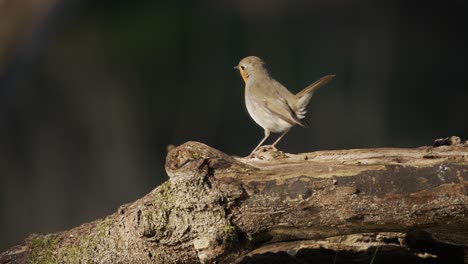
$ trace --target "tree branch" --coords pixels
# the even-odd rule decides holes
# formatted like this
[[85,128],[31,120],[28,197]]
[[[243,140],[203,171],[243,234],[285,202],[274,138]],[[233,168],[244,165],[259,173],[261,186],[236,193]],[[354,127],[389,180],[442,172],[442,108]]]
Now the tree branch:
[[256,263],[273,258],[286,264],[302,261],[346,258],[357,263],[369,263],[372,257],[382,258],[388,255],[415,262],[463,260],[468,243],[468,225],[466,217],[468,210],[468,148],[466,144],[410,149],[391,148],[320,151],[295,155],[263,150],[254,159],[234,158],[198,142],[188,142],[170,151],[167,157],[166,170],[171,179],[134,203],[121,206],[117,212],[105,218],[56,234],[30,236],[23,244],[14,247],[0,255],[0,263],[192,263],[231,262]]

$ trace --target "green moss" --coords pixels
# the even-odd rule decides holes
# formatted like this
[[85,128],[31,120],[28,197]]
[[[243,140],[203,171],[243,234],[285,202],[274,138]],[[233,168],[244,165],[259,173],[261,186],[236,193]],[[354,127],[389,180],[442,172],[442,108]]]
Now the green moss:
[[106,218],[97,223],[88,235],[79,236],[71,245],[62,244],[57,249],[58,241],[53,235],[37,236],[33,238],[28,242],[31,249],[31,252],[28,259],[28,263],[33,264],[66,263],[88,263],[91,261],[99,243],[100,239],[105,238],[108,234],[109,229],[112,223],[111,218]]
[[98,243],[98,239],[105,234],[98,229],[103,228],[103,226],[97,225],[97,232],[92,236],[84,236],[80,238],[76,243],[67,247],[63,248],[60,254],[60,259],[65,263],[89,263],[92,259],[95,251],[96,251]]
[[51,236],[45,235],[47,236],[39,236],[35,237],[30,240],[29,245],[31,249],[31,252],[28,259],[28,263],[33,264],[41,264],[56,263],[58,258],[54,255],[54,251],[57,245],[57,240]]
[[141,222],[143,222],[145,226],[144,232],[143,236],[149,237],[153,236],[157,233],[164,232],[166,229],[168,224],[169,212],[164,208],[159,208],[160,211],[156,212],[152,209],[148,209],[143,211],[142,213]]
[[[173,206],[175,202],[173,197],[171,185],[170,181],[166,181],[166,182],[159,186],[157,190],[159,190],[158,191],[155,197],[155,204],[158,206],[154,209],[163,211],[164,216],[167,217]],[[151,208],[148,208],[148,211],[152,212]]]
[[171,191],[171,185],[170,181],[166,181],[166,182],[159,186],[157,190],[159,195],[156,195],[157,202],[166,202],[170,204],[172,204],[173,199]]
[[239,244],[239,242],[238,231],[236,227],[232,225],[226,225],[221,231],[221,237],[222,243],[226,249],[232,249],[238,246]]
[[167,226],[170,213],[174,205],[174,198],[172,192],[172,187],[170,181],[166,181],[166,182],[159,186],[154,192],[154,203],[141,210],[141,221],[145,227],[143,235],[147,237],[153,236],[157,233],[165,231]]
[[111,219],[107,218],[97,223],[93,232],[92,231],[93,235],[87,235],[80,237],[76,243],[67,247],[63,248],[60,254],[60,259],[65,263],[86,263],[90,262],[93,257],[94,253],[97,249],[98,243],[98,239],[108,236],[108,232],[109,228],[112,223]]
[[101,237],[105,237],[108,235],[108,231],[112,223],[112,220],[109,218],[104,218],[106,219],[102,219],[96,226],[96,233]]
[[84,259],[83,252],[87,252],[84,249],[78,246],[70,246],[64,250],[62,254],[62,258],[63,262],[68,263],[78,263],[82,260]]

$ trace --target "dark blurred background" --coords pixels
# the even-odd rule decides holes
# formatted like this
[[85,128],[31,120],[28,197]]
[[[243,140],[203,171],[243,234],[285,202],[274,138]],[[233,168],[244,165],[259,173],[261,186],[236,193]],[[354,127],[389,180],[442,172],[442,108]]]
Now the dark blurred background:
[[197,140],[233,155],[247,155],[263,136],[263,132],[248,116],[243,99],[243,82],[232,66],[249,54],[264,58],[273,76],[295,93],[325,74],[334,73],[338,76],[328,85],[317,92],[308,108],[309,129],[295,128],[278,144],[280,149],[292,153],[328,149],[386,147],[414,147],[431,144],[435,138],[456,135],[466,138],[468,134],[467,112],[468,80],[467,2],[463,0],[433,1],[345,1],[338,0],[300,1],[272,0],[246,1],[161,1],[21,0],[0,0],[0,252],[19,242],[30,233],[56,232],[114,213],[119,206],[143,196],[166,179],[164,165],[167,145]]

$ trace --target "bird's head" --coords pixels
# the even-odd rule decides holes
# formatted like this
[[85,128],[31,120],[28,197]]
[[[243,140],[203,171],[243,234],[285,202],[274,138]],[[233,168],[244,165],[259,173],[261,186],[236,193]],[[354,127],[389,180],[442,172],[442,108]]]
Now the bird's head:
[[255,74],[266,73],[266,69],[265,69],[263,60],[261,58],[254,56],[249,56],[242,59],[237,66],[233,67],[239,70],[242,77],[245,83],[246,82],[247,84],[247,80]]

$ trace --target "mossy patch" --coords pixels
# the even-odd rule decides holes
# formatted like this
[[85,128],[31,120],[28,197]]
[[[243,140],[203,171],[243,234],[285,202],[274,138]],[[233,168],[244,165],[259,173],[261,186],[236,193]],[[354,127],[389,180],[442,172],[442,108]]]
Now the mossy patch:
[[64,263],[86,263],[91,260],[93,256],[93,252],[97,249],[97,243],[96,238],[87,236],[80,238],[78,243],[70,246],[63,249],[61,253],[61,258]]
[[108,234],[110,228],[112,224],[112,219],[110,218],[106,218],[104,219],[103,219],[96,225],[96,229],[98,236],[102,237],[106,237]]
[[168,204],[168,205],[173,204],[173,198],[172,194],[171,185],[170,181],[167,181],[161,185],[157,188],[156,202],[158,203],[162,203],[164,202]]
[[28,259],[28,263],[33,264],[42,264],[55,263],[57,262],[57,258],[54,253],[57,245],[57,240],[53,237],[49,235],[44,236],[40,235],[33,238],[28,243],[31,249],[31,251]]
[[112,221],[110,218],[106,218],[99,221],[91,232],[78,238],[76,242],[71,245],[65,246],[61,249],[60,258],[63,263],[87,263],[92,260],[93,257],[98,248],[99,241],[107,236],[112,223]]
[[169,219],[170,214],[175,202],[174,200],[172,186],[169,180],[165,182],[153,191],[154,202],[149,204],[143,209],[140,210],[139,217],[141,224],[143,227],[143,231],[142,235],[146,237],[153,237],[158,233],[162,234],[166,230]]
[[226,249],[232,249],[238,246],[239,245],[239,241],[238,230],[235,226],[231,225],[226,225],[221,231],[221,239],[222,243]]

